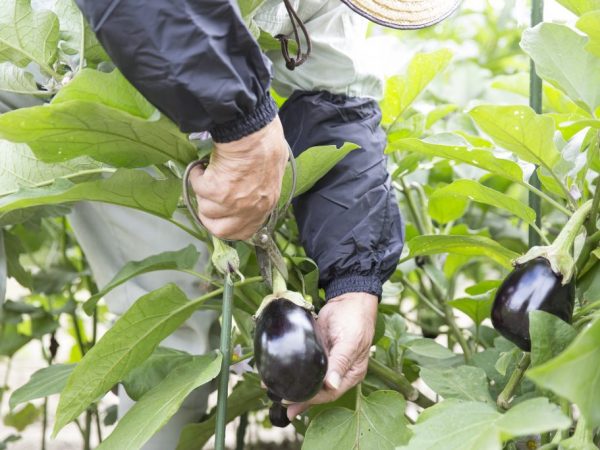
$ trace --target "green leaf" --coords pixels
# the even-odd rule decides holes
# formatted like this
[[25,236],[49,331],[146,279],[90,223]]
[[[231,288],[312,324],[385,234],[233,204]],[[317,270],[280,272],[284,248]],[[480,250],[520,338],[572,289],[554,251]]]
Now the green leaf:
[[594,388],[600,385],[600,372],[598,368],[600,364],[600,317],[581,332],[567,349],[558,356],[542,365],[534,368],[527,372],[528,377],[541,387],[552,391],[556,394],[569,400],[577,405],[581,413],[592,427],[600,426],[600,410],[598,406],[600,402],[600,389]]
[[447,116],[458,109],[458,106],[453,104],[443,104],[436,107],[428,113],[426,119],[425,128],[428,129],[432,127],[436,123],[440,120]]
[[512,161],[495,157],[492,152],[486,149],[471,149],[466,146],[450,145],[442,145],[416,139],[406,139],[397,141],[391,144],[386,152],[389,153],[396,150],[418,152],[430,156],[444,158],[471,165],[501,176],[516,182],[522,182],[523,174],[519,165]]
[[84,69],[64,88],[59,91],[52,101],[53,105],[77,100],[101,104],[130,114],[139,118],[148,119],[156,112],[156,108],[147,101],[125,78],[118,70],[106,73],[90,69]]
[[30,377],[28,382],[14,391],[11,396],[9,402],[10,409],[14,409],[18,404],[60,393],[66,384],[67,379],[73,370],[75,366],[74,364],[55,364],[37,371]]
[[585,13],[596,9],[600,9],[600,0],[557,0],[559,3],[577,15],[581,15]]
[[7,258],[7,254],[5,249],[4,238],[4,233],[0,230],[0,323],[2,323],[3,315],[3,305],[6,298],[7,286],[8,275]]
[[46,164],[36,159],[27,145],[14,143],[0,139],[0,197],[14,193],[23,187],[35,187],[40,185],[49,184],[61,177],[66,176],[72,177],[83,172],[92,171],[101,167],[99,163],[85,157],[78,158],[68,162],[56,164]]
[[169,270],[192,270],[196,264],[200,255],[197,248],[191,244],[186,247],[177,251],[169,251],[148,257],[139,261],[132,261],[125,264],[113,278],[94,295],[89,298],[84,305],[84,309],[88,316],[92,314],[96,305],[100,299],[113,289],[131,279],[142,274],[154,271]]
[[[600,10],[598,10],[584,14],[579,20],[575,26],[588,35],[589,41],[584,48],[595,56],[600,57]],[[599,3],[599,9],[600,9],[600,1]]]
[[529,327],[532,345],[531,346],[531,355],[532,367],[538,366],[553,358],[562,352],[573,340],[577,336],[577,332],[573,326],[554,315],[543,311],[531,311],[529,314]]
[[95,34],[91,29],[83,17],[81,12],[73,0],[62,0],[54,3],[53,10],[60,19],[60,36],[62,41],[61,46],[67,53],[80,53],[82,44],[82,32],[83,34],[83,47],[85,60],[88,67],[94,67],[100,62],[109,60],[108,56],[98,41]]
[[55,60],[59,35],[59,24],[57,16],[49,10],[35,11],[31,8],[30,0],[5,0],[0,11],[0,61],[10,61],[22,67],[33,61],[39,65],[43,70],[47,70],[50,64]]
[[518,404],[502,415],[494,407],[486,403],[478,402],[464,402],[453,400],[448,400],[428,409],[419,417],[417,424],[413,426],[414,435],[407,446],[399,447],[399,450],[502,450],[502,443],[514,437],[540,433],[557,429],[564,429],[569,427],[570,421],[560,410],[557,406],[552,404],[545,398],[536,398]]
[[[173,122],[163,116],[156,120],[147,120],[101,103],[83,100],[59,101],[50,104],[19,109],[0,115],[0,137],[14,142],[27,143],[38,159],[48,163],[58,163],[82,156],[88,156],[116,167],[146,167],[150,165],[163,163],[170,160],[186,163],[194,159],[196,154],[194,147],[184,134],[179,131]],[[99,85],[98,90],[108,88]]]
[[32,74],[8,62],[0,63],[0,91],[3,91],[15,94],[32,95],[50,95],[43,91],[39,91]]
[[68,423],[77,417],[92,402],[104,394],[150,356],[160,342],[180,326],[199,306],[198,302],[189,302],[184,293],[175,285],[169,284],[161,288],[141,297],[129,309],[85,356],[72,373],[62,394],[58,405],[54,431],[54,436]]
[[521,43],[523,50],[531,56],[535,63],[538,75],[550,83],[561,89],[574,101],[583,108],[592,113],[600,106],[600,83],[596,83],[600,76],[600,59],[583,49],[588,39],[566,26],[548,23],[543,23],[533,28],[524,31]]
[[140,365],[131,371],[128,375],[122,382],[122,384],[130,398],[137,401],[145,394],[156,386],[172,372],[176,368],[191,361],[195,357],[188,353],[164,347],[158,347],[149,358]]
[[366,397],[361,394],[355,411],[339,407],[328,409],[320,413],[312,420],[306,433],[302,448],[310,450],[355,449],[367,449],[392,450],[408,441],[410,434],[404,414],[406,403],[403,397],[395,391],[377,391]]
[[31,341],[32,337],[19,332],[16,324],[5,323],[0,329],[0,356],[12,357],[15,353]]
[[497,262],[507,268],[512,268],[512,261],[520,255],[502,246],[492,239],[482,236],[448,235],[424,235],[415,237],[408,242],[410,253],[410,257],[448,253],[469,256],[486,256]]
[[37,420],[40,415],[41,411],[37,408],[31,403],[27,403],[24,407],[17,411],[12,411],[4,417],[4,424],[14,428],[18,431],[22,431],[28,426],[32,424]]
[[215,378],[219,374],[222,355],[216,354],[192,357],[192,360],[176,368],[162,381],[147,393],[119,420],[115,429],[98,448],[104,450],[120,450],[126,448],[139,448],[161,428],[162,428],[177,411],[187,396],[196,388]]
[[452,358],[456,355],[447,348],[439,344],[432,339],[424,338],[420,338],[411,341],[407,343],[407,349],[416,355],[436,359],[445,359]]
[[429,211],[433,219],[443,223],[458,219],[465,212],[463,211],[458,215],[453,215],[449,218],[446,208],[450,204],[456,199],[466,199],[503,209],[518,217],[528,224],[534,224],[536,216],[535,211],[520,201],[500,192],[485,186],[473,180],[462,179],[455,181],[451,184],[442,188],[435,190],[429,199]]
[[483,299],[477,298],[467,297],[465,298],[461,298],[448,301],[448,304],[464,313],[471,318],[476,325],[478,325],[486,319],[490,317],[492,305],[493,305],[493,299],[489,297],[481,298]]
[[179,181],[175,179],[159,180],[153,178],[146,172],[135,170],[120,169],[109,178],[75,184],[65,179],[59,179],[48,187],[28,189],[24,189],[14,194],[0,198],[0,219],[5,214],[24,208],[70,203],[84,200],[104,202],[138,209],[165,218],[170,218],[177,205],[181,187]]
[[419,53],[415,55],[409,64],[406,75],[400,75],[389,78],[386,82],[384,98],[381,103],[382,115],[383,113],[382,124],[385,126],[389,125],[404,112],[433,79],[437,74],[441,72],[446,68],[452,57],[452,52],[447,49],[443,49],[429,53]]
[[[340,148],[333,145],[311,147],[303,152],[296,160],[297,178],[294,196],[297,196],[307,191],[349,153],[354,150],[360,148],[357,144],[345,143]],[[292,174],[291,167],[289,164],[284,175],[279,203],[280,207],[287,202],[290,194],[292,183]]]
[[481,368],[463,365],[455,368],[421,368],[420,375],[424,382],[435,392],[444,398],[455,398],[461,400],[474,401],[494,404],[489,392],[487,377],[485,371]]
[[[260,387],[260,380],[257,374],[250,373],[246,373],[243,380],[237,383],[227,401],[227,412],[226,421],[229,422],[246,412],[263,408],[266,402],[266,391]],[[187,425],[182,430],[176,450],[196,450],[203,447],[210,439],[213,435],[215,431],[216,421],[216,408],[213,408],[208,419],[201,422]]]
[[560,156],[553,139],[554,135],[554,123],[551,118],[539,115],[528,106],[501,106],[483,105],[474,108],[469,113],[479,127],[493,139],[495,143],[511,151],[523,160],[550,168],[559,160]]

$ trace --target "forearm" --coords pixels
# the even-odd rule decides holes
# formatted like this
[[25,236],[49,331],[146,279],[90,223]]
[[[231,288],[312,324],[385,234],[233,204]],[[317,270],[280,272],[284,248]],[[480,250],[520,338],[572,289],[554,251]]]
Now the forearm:
[[282,108],[280,114],[287,139],[296,155],[310,147],[318,145],[340,145],[344,142],[353,142],[361,146],[347,156],[309,191],[294,200],[294,208],[303,244],[308,255],[316,261],[320,270],[320,285],[325,288],[328,299],[350,292],[363,292],[381,296],[381,285],[394,271],[402,249],[404,237],[403,226],[394,194],[391,188],[384,155],[385,136],[379,125],[381,116],[376,101],[321,93],[295,93]]
[[255,132],[271,122],[278,111],[269,94],[272,67],[246,28],[231,0],[177,0],[166,2],[155,0],[76,0],[109,55],[118,68],[141,93],[159,109],[177,123],[184,132],[209,130],[216,142],[230,142]]

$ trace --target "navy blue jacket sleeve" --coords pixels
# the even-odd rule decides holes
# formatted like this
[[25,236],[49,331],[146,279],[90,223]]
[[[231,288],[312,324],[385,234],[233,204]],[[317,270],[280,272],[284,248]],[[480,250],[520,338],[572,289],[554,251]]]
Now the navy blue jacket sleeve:
[[352,151],[309,191],[295,199],[293,204],[302,242],[308,255],[315,260],[320,270],[320,285],[325,289],[327,300],[349,292],[364,292],[381,296],[383,282],[394,272],[403,247],[404,229],[388,171],[384,154],[386,135],[380,127],[381,113],[377,103],[370,99],[349,97],[322,92],[295,92],[281,108],[280,115],[287,139],[296,156],[311,146],[350,143],[360,144],[360,149]]
[[147,99],[178,124],[183,132],[209,131],[216,142],[227,142],[239,139],[260,129],[273,120],[277,113],[277,108],[269,93],[271,77],[271,65],[249,32],[232,0],[76,0],[111,59],[124,75]]

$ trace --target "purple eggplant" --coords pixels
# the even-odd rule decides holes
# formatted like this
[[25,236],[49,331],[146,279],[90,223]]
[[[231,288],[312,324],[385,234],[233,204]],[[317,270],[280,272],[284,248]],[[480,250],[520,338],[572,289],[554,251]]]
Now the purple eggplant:
[[531,342],[529,332],[529,312],[539,310],[547,312],[556,316],[568,323],[572,321],[575,293],[575,283],[571,281],[565,285],[562,284],[562,277],[554,273],[548,260],[541,256],[518,266],[506,277],[496,294],[491,313],[492,324],[499,333],[525,351],[531,351]]
[[272,425],[276,427],[284,428],[291,423],[287,416],[287,409],[280,403],[275,402],[271,406],[269,410],[269,418]]
[[266,305],[257,318],[254,340],[254,355],[258,371],[272,398],[279,398],[294,402],[301,402],[310,399],[321,389],[327,369],[327,357],[316,327],[316,323],[311,312],[287,299],[283,298],[277,298]]

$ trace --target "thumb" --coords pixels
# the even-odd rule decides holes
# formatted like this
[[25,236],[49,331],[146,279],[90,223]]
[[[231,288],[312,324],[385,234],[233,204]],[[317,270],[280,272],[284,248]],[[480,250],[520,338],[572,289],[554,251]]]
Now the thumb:
[[356,349],[351,346],[338,343],[331,348],[328,360],[328,369],[325,381],[329,388],[336,390],[340,388],[342,380],[350,369],[354,361],[355,357]]

